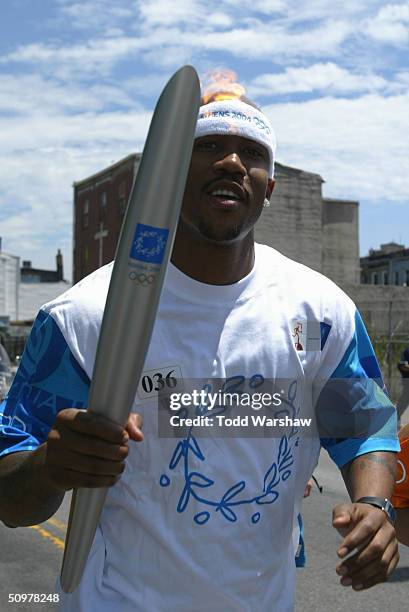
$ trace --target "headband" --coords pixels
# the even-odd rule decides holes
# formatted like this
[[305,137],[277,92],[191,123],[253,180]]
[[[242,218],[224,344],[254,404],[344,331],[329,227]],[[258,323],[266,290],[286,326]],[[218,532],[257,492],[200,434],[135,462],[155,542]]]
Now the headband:
[[232,134],[253,140],[264,146],[268,150],[270,161],[269,178],[273,178],[274,174],[274,166],[276,146],[276,138],[272,127],[268,119],[262,112],[239,99],[229,99],[209,103],[200,107],[196,128],[195,138],[216,134]]

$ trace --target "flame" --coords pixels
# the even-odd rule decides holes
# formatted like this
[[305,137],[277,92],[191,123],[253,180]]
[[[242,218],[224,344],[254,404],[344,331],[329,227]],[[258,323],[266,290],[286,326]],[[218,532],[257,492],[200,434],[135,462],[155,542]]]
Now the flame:
[[202,97],[205,105],[210,101],[216,101],[239,98],[245,94],[245,88],[236,81],[237,77],[236,73],[228,69],[216,69],[205,74],[204,79],[207,85],[204,87]]

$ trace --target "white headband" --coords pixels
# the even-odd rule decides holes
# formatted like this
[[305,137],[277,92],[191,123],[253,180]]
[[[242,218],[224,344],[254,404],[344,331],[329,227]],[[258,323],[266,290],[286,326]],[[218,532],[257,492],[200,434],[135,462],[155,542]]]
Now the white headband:
[[272,127],[268,119],[262,112],[239,99],[229,99],[227,100],[215,101],[200,107],[196,128],[195,138],[216,134],[232,134],[253,140],[261,144],[268,150],[270,159],[269,178],[273,178],[274,174],[274,166],[276,146],[276,138]]

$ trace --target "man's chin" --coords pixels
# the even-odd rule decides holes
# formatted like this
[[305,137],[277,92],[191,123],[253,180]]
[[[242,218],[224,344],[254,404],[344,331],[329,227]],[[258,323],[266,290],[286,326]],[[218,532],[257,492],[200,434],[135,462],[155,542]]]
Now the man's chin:
[[243,227],[240,225],[235,225],[225,228],[215,227],[202,222],[199,224],[198,229],[201,236],[207,240],[211,241],[215,243],[223,244],[232,242],[238,239],[241,236]]

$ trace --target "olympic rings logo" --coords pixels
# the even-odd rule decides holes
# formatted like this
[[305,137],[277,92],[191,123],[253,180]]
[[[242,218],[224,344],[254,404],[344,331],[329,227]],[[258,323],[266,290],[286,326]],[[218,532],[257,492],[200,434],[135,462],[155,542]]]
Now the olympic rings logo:
[[131,271],[128,276],[129,276],[130,280],[134,281],[137,284],[141,286],[147,286],[152,284],[155,280],[155,275],[147,275],[143,273],[138,273],[134,271]]
[[407,474],[406,469],[404,463],[400,460],[398,458],[397,462],[401,468],[402,470],[402,476],[398,481],[397,479],[396,484],[400,484],[404,482],[406,479]]

